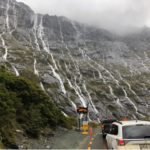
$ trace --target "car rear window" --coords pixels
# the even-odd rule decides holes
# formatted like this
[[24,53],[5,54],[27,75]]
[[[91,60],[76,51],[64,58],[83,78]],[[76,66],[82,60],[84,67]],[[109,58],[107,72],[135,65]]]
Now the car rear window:
[[150,138],[150,125],[132,125],[128,126],[124,126],[123,129],[123,138],[126,139],[137,139]]
[[114,124],[113,124],[110,131],[110,134],[117,135],[118,133],[118,126]]
[[105,132],[106,131],[110,131],[110,129],[112,125],[113,124],[105,124],[104,127]]

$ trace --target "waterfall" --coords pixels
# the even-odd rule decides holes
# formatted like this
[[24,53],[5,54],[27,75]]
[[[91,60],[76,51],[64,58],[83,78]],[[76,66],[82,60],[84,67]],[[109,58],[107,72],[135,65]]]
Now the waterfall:
[[71,100],[70,101],[75,111],[77,110],[77,107],[75,103]]
[[41,89],[45,92],[47,91],[45,89],[42,82],[40,82]]
[[[124,79],[123,78],[118,70],[115,71],[118,73],[118,74],[120,78],[128,87],[129,91],[131,91],[131,93],[133,93],[140,102],[140,98],[133,89],[132,89],[130,84],[128,83],[130,82],[128,82]],[[148,107],[148,104],[146,104],[146,107]]]
[[50,52],[49,45],[47,45],[48,43],[49,42],[45,41],[44,37],[45,39],[45,36],[43,24],[43,16],[41,16],[41,18],[39,28],[39,34],[38,35],[42,43],[43,48],[49,55],[50,53],[51,58],[52,61],[55,69],[58,70],[58,68],[53,56],[52,52],[51,54]]
[[[76,71],[79,75],[81,80],[82,76],[80,72],[79,66],[78,65],[75,61],[71,54],[70,50],[67,45],[68,44],[65,44],[63,35],[62,31],[62,27],[60,22],[58,19],[58,22],[60,30],[60,35],[62,44],[63,44],[68,52],[68,54],[70,58],[74,65]],[[73,86],[69,80],[70,79],[66,79],[68,80],[68,83],[72,89],[74,89],[75,92],[79,98],[80,101],[83,106],[86,107],[87,105],[86,99],[82,94],[80,87],[77,85],[76,81],[76,77],[74,77],[75,79],[75,85]],[[70,71],[68,69],[67,65],[65,63],[66,71],[67,69],[69,73]]]
[[[58,20],[59,27],[60,31],[61,42],[62,44],[68,52],[68,54],[70,58],[73,63],[76,70],[78,70],[78,68],[73,57],[72,56],[70,50],[67,45],[64,41],[64,39],[62,31],[62,27],[60,21]],[[61,52],[63,53],[63,51]],[[65,54],[63,54],[63,55],[64,55]]]
[[47,47],[45,42],[43,38],[44,37],[43,24],[43,16],[41,16],[40,24],[39,25],[38,36],[40,39],[42,43],[43,48],[48,54],[49,52],[49,51],[48,47]]
[[55,67],[56,70],[60,70],[59,69],[61,70],[62,68],[58,59],[56,67],[57,65],[58,67],[57,68]]
[[[34,67],[33,65],[34,69],[34,74],[38,76],[39,78],[39,72],[37,68],[36,67],[37,61],[35,57],[34,59]],[[40,82],[40,86],[43,91],[46,92],[45,88],[44,87],[42,82]]]
[[76,95],[79,97],[80,103],[81,101],[82,106],[87,107],[87,102],[86,104],[85,100],[78,90],[80,90],[78,86],[77,85],[76,83],[75,87],[67,77],[67,80],[70,87],[71,88],[75,91]]
[[50,67],[54,76],[55,78],[56,76],[56,80],[57,78],[60,84],[61,88],[61,89],[64,95],[65,93],[66,95],[66,91],[62,80],[58,73],[56,72],[52,65],[49,64]]
[[[117,86],[121,88],[122,88],[123,91],[126,98],[129,102],[131,104],[132,104],[136,112],[136,114],[141,115],[139,116],[144,116],[136,111],[138,111],[138,110],[135,104],[131,101],[126,92],[124,88],[120,85],[119,80],[118,80],[113,76],[111,72],[102,65],[97,63],[97,62],[93,60],[86,54],[85,53],[85,57],[89,60],[93,62],[100,70],[105,71],[106,75],[107,73],[108,75],[112,80],[113,81],[114,81]],[[120,107],[123,107],[119,100],[119,98],[117,98],[116,102],[119,106],[120,104]],[[112,87],[109,86],[110,92],[113,96],[114,95]],[[84,41],[85,45],[86,47],[86,44]],[[94,67],[91,65],[90,65],[90,66]]]
[[126,99],[131,103],[129,104],[132,104],[137,114],[137,108],[135,104],[131,101],[127,94],[126,90],[123,88],[122,89],[123,91]]
[[[63,35],[62,31],[62,27],[60,22],[58,19],[58,22],[60,30],[60,35],[62,44],[63,44],[68,52],[68,54],[70,58],[74,65],[76,71],[79,75],[81,80],[82,76],[80,72],[79,66],[78,65],[75,61],[71,54],[70,50],[67,45],[68,44],[65,44]],[[74,88],[72,84],[71,86],[75,91],[75,92],[78,96],[80,100],[80,101],[85,108],[87,103],[84,101],[86,101],[85,98],[81,93],[82,93],[80,88],[76,83],[75,81],[75,86]],[[67,66],[65,63],[66,71],[67,69],[69,73],[69,71]],[[71,83],[70,81],[69,86]]]
[[68,118],[69,117],[65,112],[61,111],[61,112],[64,116]]
[[88,65],[92,68],[98,72],[99,78],[103,80],[104,84],[106,84],[106,81],[102,75],[100,71],[101,70],[99,70],[93,65],[88,61],[87,60]]
[[115,95],[111,86],[109,85],[108,85],[110,92],[110,93],[113,97],[117,99],[116,102],[122,109],[123,107],[123,106],[120,102],[119,98]]
[[85,86],[85,81],[83,84],[84,89],[88,96],[88,98],[92,107],[94,108],[92,109],[96,112],[94,113],[97,114],[99,113],[94,104],[92,100],[92,98],[88,90],[87,89],[86,84]]
[[139,115],[144,118],[145,116],[138,112],[138,110],[136,106],[131,100],[128,96],[126,90],[124,89],[122,89],[124,93],[126,98],[130,103],[131,104],[132,104],[135,110],[137,115]]
[[5,49],[5,54],[1,57],[6,61],[7,61],[8,49],[8,48],[5,43],[5,41],[3,37],[4,31],[1,35],[0,33],[0,40],[1,38],[3,48]]
[[12,5],[14,17],[13,20],[14,18],[13,27],[13,28],[10,32],[11,35],[17,28],[17,18],[16,5],[15,1],[12,1]]
[[9,16],[8,12],[10,7],[10,0],[7,0],[6,11],[6,28],[7,32],[10,32],[9,20]]
[[42,38],[45,37],[44,32],[43,28],[44,30],[43,23],[43,16],[41,16],[40,24],[38,30],[38,36],[40,39],[41,40],[44,51],[45,51],[49,54],[50,54],[52,61],[55,67],[55,68],[51,65],[49,64],[50,67],[54,76],[55,78],[56,76],[56,80],[57,78],[60,84],[61,89],[64,94],[66,94],[66,91],[62,80],[60,76],[55,70],[56,68],[58,71],[58,68],[54,59],[52,53],[50,53],[49,48],[49,46],[47,46],[45,40]]
[[18,76],[20,75],[16,67],[14,66],[12,66],[13,69],[17,77]]
[[33,33],[35,40],[36,47],[38,51],[40,51],[40,47],[38,42],[37,33],[38,19],[38,15],[35,15],[34,18],[34,24],[33,29]]
[[35,58],[34,59],[34,74],[38,76],[39,76],[39,73],[37,69],[36,68],[36,64],[37,62]]

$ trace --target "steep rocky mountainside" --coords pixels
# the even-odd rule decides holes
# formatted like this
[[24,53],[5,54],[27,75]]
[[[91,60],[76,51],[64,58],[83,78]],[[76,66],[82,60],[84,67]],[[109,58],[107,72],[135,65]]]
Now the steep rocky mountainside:
[[118,36],[103,29],[88,26],[70,20],[64,17],[36,14],[27,6],[14,0],[0,0],[0,59],[1,65],[4,65],[18,76],[24,76],[37,82],[41,87],[44,92],[51,96],[53,100],[61,110],[64,116],[76,116],[76,108],[79,106],[89,106],[89,119],[102,119],[102,117],[113,116],[118,117],[127,115],[131,118],[149,118],[150,114],[149,108],[150,100],[149,101],[150,93],[150,28],[143,28],[136,33],[124,36]]

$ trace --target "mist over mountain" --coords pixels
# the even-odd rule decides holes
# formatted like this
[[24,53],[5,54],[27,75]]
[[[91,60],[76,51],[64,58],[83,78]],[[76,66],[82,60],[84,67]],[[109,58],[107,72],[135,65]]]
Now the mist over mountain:
[[[30,7],[23,3],[18,2],[14,0],[0,0],[0,57],[1,67],[12,73],[18,77],[24,77],[35,82],[38,86],[52,101],[61,113],[65,118],[76,119],[77,115],[76,111],[79,106],[85,107],[89,106],[88,120],[95,120],[98,122],[102,119],[109,117],[122,118],[120,117],[127,116],[132,119],[149,119],[150,115],[150,111],[149,107],[150,103],[150,51],[150,30],[147,26],[136,30],[136,32],[130,32],[129,34],[122,36],[115,34],[105,29],[77,22],[62,16],[35,13]],[[49,109],[45,109],[43,113],[49,112]],[[36,105],[36,99],[32,106]],[[57,118],[53,121],[57,124]],[[116,24],[115,28],[119,28]],[[19,94],[22,93],[18,89]],[[23,127],[20,128],[24,131]]]
[[150,26],[150,11],[149,7],[150,5],[150,1],[148,0],[116,0],[110,1],[112,0],[70,0],[49,0],[44,0],[44,4],[42,1],[38,0],[17,0],[23,2],[24,2],[28,4],[36,11],[34,12],[52,15],[65,16],[71,19],[79,22],[106,29],[117,33],[120,34],[131,32],[137,28],[140,28],[146,26]]

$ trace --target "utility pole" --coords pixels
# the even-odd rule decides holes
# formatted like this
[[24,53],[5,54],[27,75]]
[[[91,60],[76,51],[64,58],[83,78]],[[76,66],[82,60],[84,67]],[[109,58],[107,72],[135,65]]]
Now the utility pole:
[[89,102],[87,105],[87,110],[86,117],[86,121],[88,121],[88,117],[89,111],[88,112],[89,108]]

